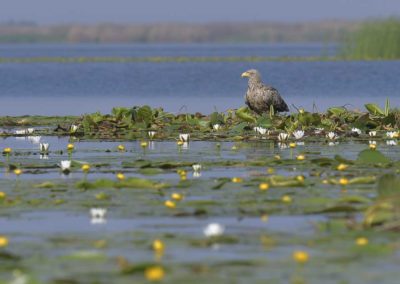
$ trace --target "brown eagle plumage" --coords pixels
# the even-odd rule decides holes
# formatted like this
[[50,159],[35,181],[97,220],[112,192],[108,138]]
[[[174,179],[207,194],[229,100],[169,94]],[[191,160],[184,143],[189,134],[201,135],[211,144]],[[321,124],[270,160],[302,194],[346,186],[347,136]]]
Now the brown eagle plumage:
[[289,111],[289,108],[276,89],[271,86],[265,85],[262,82],[260,73],[256,69],[252,69],[243,73],[241,76],[249,78],[248,83],[248,87],[245,98],[245,101],[249,108],[258,114],[270,111],[270,107],[272,104],[275,112],[282,112]]

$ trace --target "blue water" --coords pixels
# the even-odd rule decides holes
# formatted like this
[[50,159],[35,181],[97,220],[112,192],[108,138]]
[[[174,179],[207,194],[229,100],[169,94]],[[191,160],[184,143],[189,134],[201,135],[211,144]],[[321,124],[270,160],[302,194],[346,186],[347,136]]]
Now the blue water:
[[[364,103],[373,102],[383,105],[386,98],[390,99],[393,106],[398,106],[400,102],[399,92],[400,88],[400,61],[338,62],[217,62],[197,63],[193,62],[179,63],[175,62],[163,63],[0,63],[0,115],[40,114],[49,115],[78,114],[98,111],[109,112],[113,106],[129,106],[147,104],[155,107],[162,106],[168,111],[177,112],[183,108],[191,112],[197,111],[209,113],[215,109],[222,111],[243,105],[243,97],[247,87],[247,82],[239,76],[244,71],[251,68],[259,69],[263,76],[265,82],[276,87],[290,106],[295,105],[311,110],[314,103],[320,111],[331,105],[346,105],[352,108],[363,108]],[[313,44],[271,45],[262,44],[242,45],[210,45],[176,44],[174,45],[0,45],[0,57],[101,57],[204,56],[315,56],[335,53],[337,47]]]

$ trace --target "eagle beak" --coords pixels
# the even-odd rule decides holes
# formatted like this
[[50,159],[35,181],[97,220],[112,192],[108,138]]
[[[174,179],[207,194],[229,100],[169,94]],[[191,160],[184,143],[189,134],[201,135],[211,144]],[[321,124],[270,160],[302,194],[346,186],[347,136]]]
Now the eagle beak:
[[245,72],[241,74],[241,76],[242,78],[247,77],[249,77],[249,73],[247,72]]

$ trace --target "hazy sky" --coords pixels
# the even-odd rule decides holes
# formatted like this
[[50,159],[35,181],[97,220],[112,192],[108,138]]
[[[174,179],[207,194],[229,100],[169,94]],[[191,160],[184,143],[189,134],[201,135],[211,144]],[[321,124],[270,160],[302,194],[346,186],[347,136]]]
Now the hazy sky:
[[0,0],[0,22],[12,20],[19,21],[32,21],[43,24],[77,22],[85,23],[108,22],[197,22],[220,21],[249,21],[253,20],[262,21],[300,21],[330,19],[359,19],[371,17],[380,17],[396,15],[400,15],[400,0]]

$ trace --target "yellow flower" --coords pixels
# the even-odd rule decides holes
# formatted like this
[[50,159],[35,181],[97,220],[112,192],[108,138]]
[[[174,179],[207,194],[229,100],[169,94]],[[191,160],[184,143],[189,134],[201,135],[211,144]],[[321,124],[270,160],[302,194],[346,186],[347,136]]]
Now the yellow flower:
[[74,144],[70,143],[67,145],[67,150],[70,151],[74,150]]
[[153,241],[152,245],[152,249],[157,252],[163,252],[165,247],[163,242],[160,240],[157,239]]
[[85,173],[89,172],[90,168],[90,165],[88,164],[83,164],[81,168],[84,173]]
[[5,193],[1,191],[0,192],[0,199],[4,199],[6,197],[6,193]]
[[369,148],[372,150],[376,150],[376,144],[369,144]]
[[0,236],[0,247],[5,247],[7,246],[9,242],[8,238],[4,236]]
[[117,179],[121,181],[125,179],[125,175],[122,173],[117,173],[116,178],[117,176]]
[[22,174],[22,170],[20,169],[15,169],[14,172],[14,174],[18,176]]
[[269,184],[267,183],[262,183],[259,185],[259,189],[263,191],[265,191],[269,189]]
[[126,149],[124,145],[121,144],[117,146],[117,149],[120,151],[125,151]]
[[297,177],[296,175],[296,180],[300,182],[304,182],[305,181],[305,177],[302,175],[298,175]]
[[231,181],[234,183],[239,183],[243,181],[243,179],[239,177],[233,177]]
[[184,170],[180,169],[177,170],[178,175],[182,175],[180,176],[185,175],[188,173]]
[[163,279],[165,275],[164,269],[160,266],[152,266],[147,268],[146,268],[144,272],[145,276],[146,279],[150,281],[159,281]]
[[176,208],[176,204],[175,202],[170,200],[166,200],[164,203],[165,206],[172,209],[175,208]]
[[187,176],[185,175],[180,175],[180,180],[183,181],[187,180]]
[[301,154],[302,155],[299,155],[295,158],[300,161],[306,160],[305,159],[305,155]]
[[355,242],[356,244],[356,245],[360,246],[364,246],[368,244],[368,242],[369,242],[367,238],[363,237],[358,237],[360,238],[357,238]]
[[280,160],[282,158],[278,155],[275,155],[274,158],[276,160]]
[[348,165],[342,163],[337,166],[337,170],[342,171],[347,169],[348,167]]
[[148,145],[149,144],[145,141],[142,141],[140,144],[140,145],[142,148],[146,148]]
[[267,168],[267,173],[269,174],[273,174],[275,171],[275,169],[271,167]]
[[292,198],[288,195],[285,195],[281,198],[282,202],[287,203],[291,203],[292,202]]
[[183,199],[183,195],[178,193],[172,193],[171,198],[177,201],[181,201]]
[[339,184],[345,186],[343,185],[347,185],[349,182],[350,181],[346,178],[340,178],[339,180]]
[[304,263],[308,262],[309,258],[309,254],[307,252],[303,251],[295,251],[292,256],[295,261],[299,263]]
[[10,154],[12,151],[13,150],[9,147],[7,147],[3,149],[3,154]]
[[179,140],[178,139],[177,144],[179,146],[181,146],[185,143],[183,141]]
[[296,147],[296,143],[292,142],[289,144],[290,149],[291,148],[295,148]]

